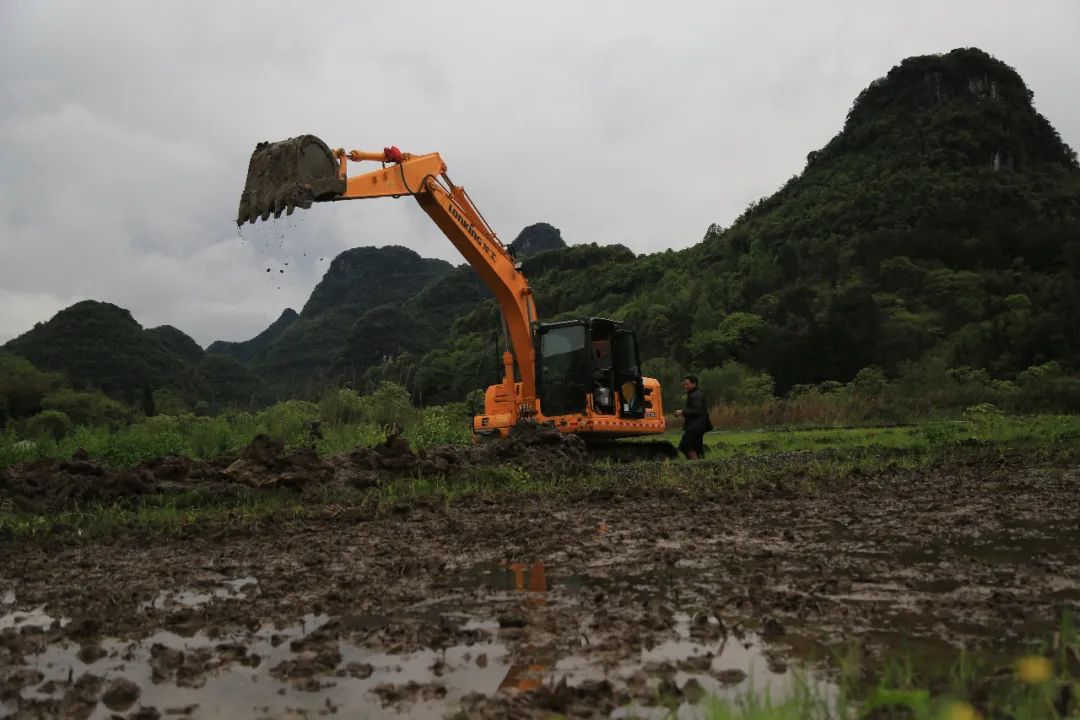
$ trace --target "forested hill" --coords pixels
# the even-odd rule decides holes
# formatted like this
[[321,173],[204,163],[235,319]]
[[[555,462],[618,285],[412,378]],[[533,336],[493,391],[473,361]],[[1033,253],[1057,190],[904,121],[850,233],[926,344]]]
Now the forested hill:
[[301,316],[291,308],[286,308],[278,318],[269,326],[253,338],[246,341],[215,341],[205,349],[209,353],[218,353],[231,356],[243,363],[249,362],[252,358],[271,344]]
[[[1055,360],[1074,373],[1080,366],[1080,173],[1073,152],[1032,104],[1032,94],[1015,70],[975,48],[904,60],[857,96],[838,135],[807,156],[806,168],[772,195],[755,202],[729,227],[711,226],[700,243],[684,251],[638,256],[620,245],[566,244],[557,229],[543,222],[527,227],[511,244],[534,288],[544,320],[597,314],[622,319],[636,328],[646,370],[669,380],[682,371],[730,366],[770,375],[779,393],[799,384],[849,380],[862,368],[875,365],[892,375],[913,362],[986,369],[993,377],[1010,378],[1030,366]],[[111,364],[85,357],[88,347],[104,351],[93,338],[79,346],[80,324],[64,314],[6,346],[48,369],[76,374],[81,385],[98,385],[130,395],[145,383],[181,384],[192,393],[211,386],[217,405],[241,396],[260,401],[315,396],[325,387],[347,382],[361,391],[387,378],[404,384],[426,403],[456,400],[497,378],[498,310],[470,268],[422,258],[404,247],[353,249],[337,257],[299,315],[287,310],[267,331],[245,343],[215,343],[202,359],[173,327],[144,331],[120,308],[89,307],[91,322],[108,322],[116,336],[111,345],[142,359],[119,387]]]
[[[906,363],[933,359],[952,367],[984,368],[997,377],[1010,377],[1029,366],[1056,359],[1072,370],[1080,364],[1080,175],[1075,154],[1033,106],[1033,95],[1013,69],[976,48],[907,59],[856,97],[843,129],[821,149],[808,154],[806,169],[771,196],[754,203],[728,228],[712,226],[699,244],[687,250],[636,257],[621,247],[577,246],[536,255],[524,263],[544,318],[608,314],[636,326],[647,368],[660,375],[716,367],[735,361],[770,374],[781,392],[796,384],[849,380],[862,368],[873,365],[895,374]],[[416,363],[416,372],[381,365],[377,372],[414,379],[425,397],[457,397],[473,380],[460,367],[489,368],[487,334],[497,324],[492,304],[459,319],[441,347],[420,358],[402,356],[396,363]]]
[[541,222],[525,227],[509,245],[510,249],[516,257],[523,258],[548,250],[556,250],[565,248],[566,244],[562,238],[560,230],[545,222]]
[[[951,365],[981,366],[1004,376],[1050,358],[1076,365],[1078,348],[1080,240],[1080,176],[1076,155],[1032,104],[1032,94],[1015,70],[974,48],[906,60],[864,90],[854,102],[842,131],[819,151],[809,153],[805,170],[773,195],[751,205],[730,229],[711,228],[703,243],[687,252],[685,267],[697,278],[688,300],[696,315],[688,331],[686,361],[709,365],[734,355],[771,372],[783,387],[798,382],[850,378],[861,366],[878,365],[892,371],[905,362],[933,352]],[[726,346],[723,315],[748,312],[745,349]]]
[[[168,325],[145,330],[127,310],[109,303],[87,300],[76,303],[3,346],[0,357],[12,353],[30,361],[37,370],[59,373],[57,383],[62,380],[76,390],[101,392],[132,407],[145,408],[156,403],[161,410],[192,407],[201,402],[207,406],[247,406],[258,399],[258,384],[250,371],[233,357],[205,352],[190,336]],[[42,378],[30,372],[13,372],[17,366],[7,359],[0,371],[11,371],[12,383],[27,382],[26,378]],[[37,410],[32,403],[25,409],[30,412]],[[57,384],[50,380],[43,387]]]

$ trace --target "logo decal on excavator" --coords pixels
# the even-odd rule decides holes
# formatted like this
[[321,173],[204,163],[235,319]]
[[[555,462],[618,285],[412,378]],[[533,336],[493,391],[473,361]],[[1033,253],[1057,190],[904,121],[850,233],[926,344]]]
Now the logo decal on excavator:
[[489,256],[492,260],[496,260],[496,255],[479,234],[474,229],[471,225],[457,210],[452,204],[449,208],[452,217],[456,220],[465,232],[472,238],[479,248]]

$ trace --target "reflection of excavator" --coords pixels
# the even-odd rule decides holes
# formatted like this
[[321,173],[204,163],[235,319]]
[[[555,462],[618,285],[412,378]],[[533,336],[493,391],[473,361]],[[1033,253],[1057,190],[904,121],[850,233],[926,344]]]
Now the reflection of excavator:
[[[620,322],[601,317],[540,323],[531,288],[510,251],[503,245],[461,186],[453,185],[446,173],[446,166],[438,154],[412,155],[391,147],[379,152],[332,150],[315,136],[305,135],[277,143],[260,143],[253,153],[239,209],[238,224],[311,206],[315,202],[412,195],[472,266],[498,300],[511,350],[503,353],[503,380],[486,390],[484,412],[473,419],[473,431],[478,436],[504,435],[521,419],[550,423],[564,433],[577,433],[591,443],[623,437],[654,435],[666,430],[659,382],[642,376],[635,333]],[[609,446],[626,448],[628,455],[675,454],[669,443],[650,443],[632,450],[623,443]],[[349,178],[345,169],[349,160],[382,162],[382,168]]]
[[[529,650],[533,662],[519,662],[511,665],[499,686],[500,691],[514,690],[519,691],[532,691],[540,687],[544,682],[547,665],[541,662],[535,662],[535,648],[523,646],[522,651]],[[513,591],[529,591],[530,597],[526,602],[530,605],[545,605],[546,599],[547,585],[544,562],[535,562],[527,571],[524,563],[511,563],[507,568],[513,576]],[[528,577],[527,589],[525,579],[526,573]]]

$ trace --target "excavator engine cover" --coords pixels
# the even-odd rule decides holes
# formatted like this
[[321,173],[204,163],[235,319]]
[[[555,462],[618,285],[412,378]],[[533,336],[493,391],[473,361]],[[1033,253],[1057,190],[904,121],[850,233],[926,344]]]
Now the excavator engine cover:
[[258,219],[267,220],[272,214],[276,219],[284,211],[291,216],[295,207],[310,208],[313,202],[335,199],[346,190],[346,182],[338,176],[338,162],[328,146],[314,135],[303,135],[274,143],[264,142],[257,145],[250,159],[246,183],[240,200],[237,223],[254,222]]

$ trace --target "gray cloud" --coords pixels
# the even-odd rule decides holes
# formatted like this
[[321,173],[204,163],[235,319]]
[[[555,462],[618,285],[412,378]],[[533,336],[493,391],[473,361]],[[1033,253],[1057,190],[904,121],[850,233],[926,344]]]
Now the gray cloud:
[[1036,94],[1037,105],[1072,145],[1080,144],[1080,63],[1075,62],[1080,8],[1073,0],[918,2],[601,3],[551,2],[529,6],[492,0],[463,3],[151,3],[98,1],[0,4],[0,341],[23,332],[79,298],[101,298],[129,308],[143,325],[173,324],[205,342],[252,337],[287,306],[300,307],[333,254],[352,246],[401,244],[429,256],[461,260],[412,200],[336,204],[238,233],[231,222],[253,144],[312,131],[333,144],[374,150],[393,143],[411,152],[438,150],[505,240],[538,219],[558,225],[569,242],[624,243],[640,253],[696,243],[711,222],[730,223],[750,201],[774,191],[840,128],[854,95],[903,57],[976,45],[1017,68]]

